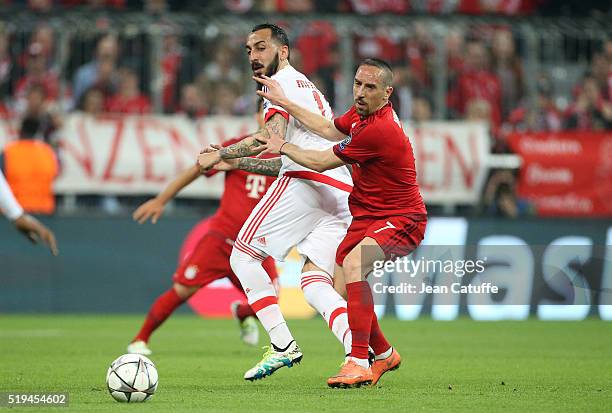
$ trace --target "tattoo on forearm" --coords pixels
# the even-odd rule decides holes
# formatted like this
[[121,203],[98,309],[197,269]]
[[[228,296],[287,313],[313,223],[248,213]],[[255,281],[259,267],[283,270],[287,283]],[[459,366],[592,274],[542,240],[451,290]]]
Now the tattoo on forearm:
[[239,169],[249,172],[270,176],[278,176],[282,163],[281,158],[267,159],[245,158],[240,158],[238,165]]
[[240,158],[254,155],[262,151],[260,148],[262,144],[253,138],[252,142],[249,138],[254,137],[261,134],[262,131],[267,132],[263,129],[255,133],[246,138],[241,141],[223,148],[219,152],[222,159],[229,159]]

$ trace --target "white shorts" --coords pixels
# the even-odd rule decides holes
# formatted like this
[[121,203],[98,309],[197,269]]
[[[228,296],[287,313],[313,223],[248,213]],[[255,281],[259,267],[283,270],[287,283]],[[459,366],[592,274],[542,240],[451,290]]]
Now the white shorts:
[[310,180],[283,176],[276,180],[253,210],[243,226],[233,247],[258,259],[262,259],[269,255],[282,262],[292,247],[296,246],[299,253],[332,276],[334,272],[336,249],[345,236],[351,221],[351,217],[348,205],[348,192],[330,185]]

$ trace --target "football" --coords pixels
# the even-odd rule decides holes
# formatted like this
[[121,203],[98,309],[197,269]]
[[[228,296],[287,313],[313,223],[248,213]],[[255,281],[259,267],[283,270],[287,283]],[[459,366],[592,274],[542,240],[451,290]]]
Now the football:
[[143,402],[151,398],[155,392],[158,384],[158,375],[157,370],[154,364],[151,360],[144,356],[136,354],[125,354],[113,361],[108,369],[106,377],[106,381],[108,389],[113,398],[118,401],[130,403],[137,402]]

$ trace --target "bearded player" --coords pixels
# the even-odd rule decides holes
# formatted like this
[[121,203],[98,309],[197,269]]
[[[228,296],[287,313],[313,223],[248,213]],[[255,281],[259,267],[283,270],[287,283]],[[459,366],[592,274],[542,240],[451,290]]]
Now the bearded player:
[[[152,354],[148,344],[150,336],[175,310],[198,290],[215,280],[226,277],[242,292],[242,287],[230,267],[229,260],[233,244],[241,227],[254,207],[273,182],[277,174],[277,165],[280,161],[278,157],[259,161],[258,173],[249,173],[242,170],[227,171],[225,175],[224,193],[221,198],[219,208],[214,216],[207,219],[205,224],[206,230],[195,246],[180,263],[174,274],[172,287],[155,300],[140,330],[128,347],[128,352],[146,355]],[[173,181],[156,197],[142,204],[133,214],[133,218],[141,224],[150,219],[155,224],[163,212],[165,205],[183,188],[197,179],[201,174],[197,165],[186,170]],[[232,313],[239,322],[242,340],[247,344],[254,345],[258,343],[259,330],[255,318],[255,314],[248,303],[234,302],[232,306]],[[270,257],[262,263],[264,270],[271,280],[277,281],[276,266]],[[222,144],[227,146],[240,142],[241,138],[226,141]],[[218,173],[219,169],[207,171],[205,176],[209,177]],[[261,111],[257,117],[261,125]],[[241,159],[243,164],[248,158]]]
[[[359,65],[353,84],[354,105],[343,115],[333,121],[298,105],[285,88],[283,83],[267,77],[255,79],[267,87],[257,94],[282,107],[305,127],[332,141],[343,141],[326,150],[315,150],[283,140],[279,134],[271,134],[267,141],[265,152],[278,153],[303,166],[319,171],[332,170],[347,163],[353,165],[354,190],[348,198],[353,220],[336,254],[337,272],[345,279],[348,298],[348,318],[352,336],[352,348],[339,373],[327,379],[330,387],[358,387],[364,384],[376,383],[385,372],[399,367],[401,360],[399,353],[389,344],[379,327],[374,310],[372,293],[366,278],[373,268],[374,262],[407,255],[416,248],[423,239],[427,220],[425,207],[418,187],[412,147],[389,100],[392,90],[393,73],[387,63],[377,59],[367,59]],[[375,360],[370,368],[368,361],[368,344],[373,348]]]
[[[321,173],[303,167],[283,156],[278,178],[255,208],[243,226],[234,245],[230,262],[246,293],[249,303],[270,337],[271,345],[261,361],[245,373],[245,380],[256,380],[267,376],[283,366],[290,367],[301,360],[303,355],[286,324],[277,302],[277,296],[269,277],[262,267],[262,262],[270,256],[282,261],[294,245],[303,259],[301,285],[306,301],[321,314],[336,337],[349,350],[351,338],[346,311],[346,301],[333,289],[334,254],[350,223],[348,196],[352,188],[352,180],[348,168],[344,166]],[[272,23],[255,26],[247,39],[245,47],[255,77],[269,75],[277,79],[294,99],[326,119],[332,119],[331,108],[322,94],[304,75],[293,68],[289,62],[290,54],[286,32]],[[218,151],[201,154],[197,159],[203,171],[224,160],[253,155],[262,151],[263,145],[257,140],[276,133],[301,146],[319,150],[330,148],[333,144],[309,131],[282,108],[264,100],[265,127],[241,142]]]

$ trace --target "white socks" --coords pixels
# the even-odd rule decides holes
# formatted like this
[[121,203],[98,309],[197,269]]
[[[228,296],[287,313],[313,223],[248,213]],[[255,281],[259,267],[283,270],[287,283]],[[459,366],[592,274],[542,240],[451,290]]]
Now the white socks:
[[393,348],[394,347],[388,347],[390,348],[386,351],[378,355],[375,355],[375,360],[382,360],[387,358],[392,354]]
[[268,275],[262,266],[261,261],[253,257],[253,255],[238,250],[234,247],[230,258],[230,262],[232,269],[239,279],[248,299],[248,301],[261,323],[268,333],[273,344],[280,348],[286,348],[293,339],[278,305],[276,291]]
[[349,327],[346,309],[347,305],[346,301],[334,290],[331,276],[324,272],[320,271],[310,271],[302,273],[301,278],[301,285],[306,301],[322,315],[332,332],[344,346],[345,354],[349,354],[351,350],[352,335]]

